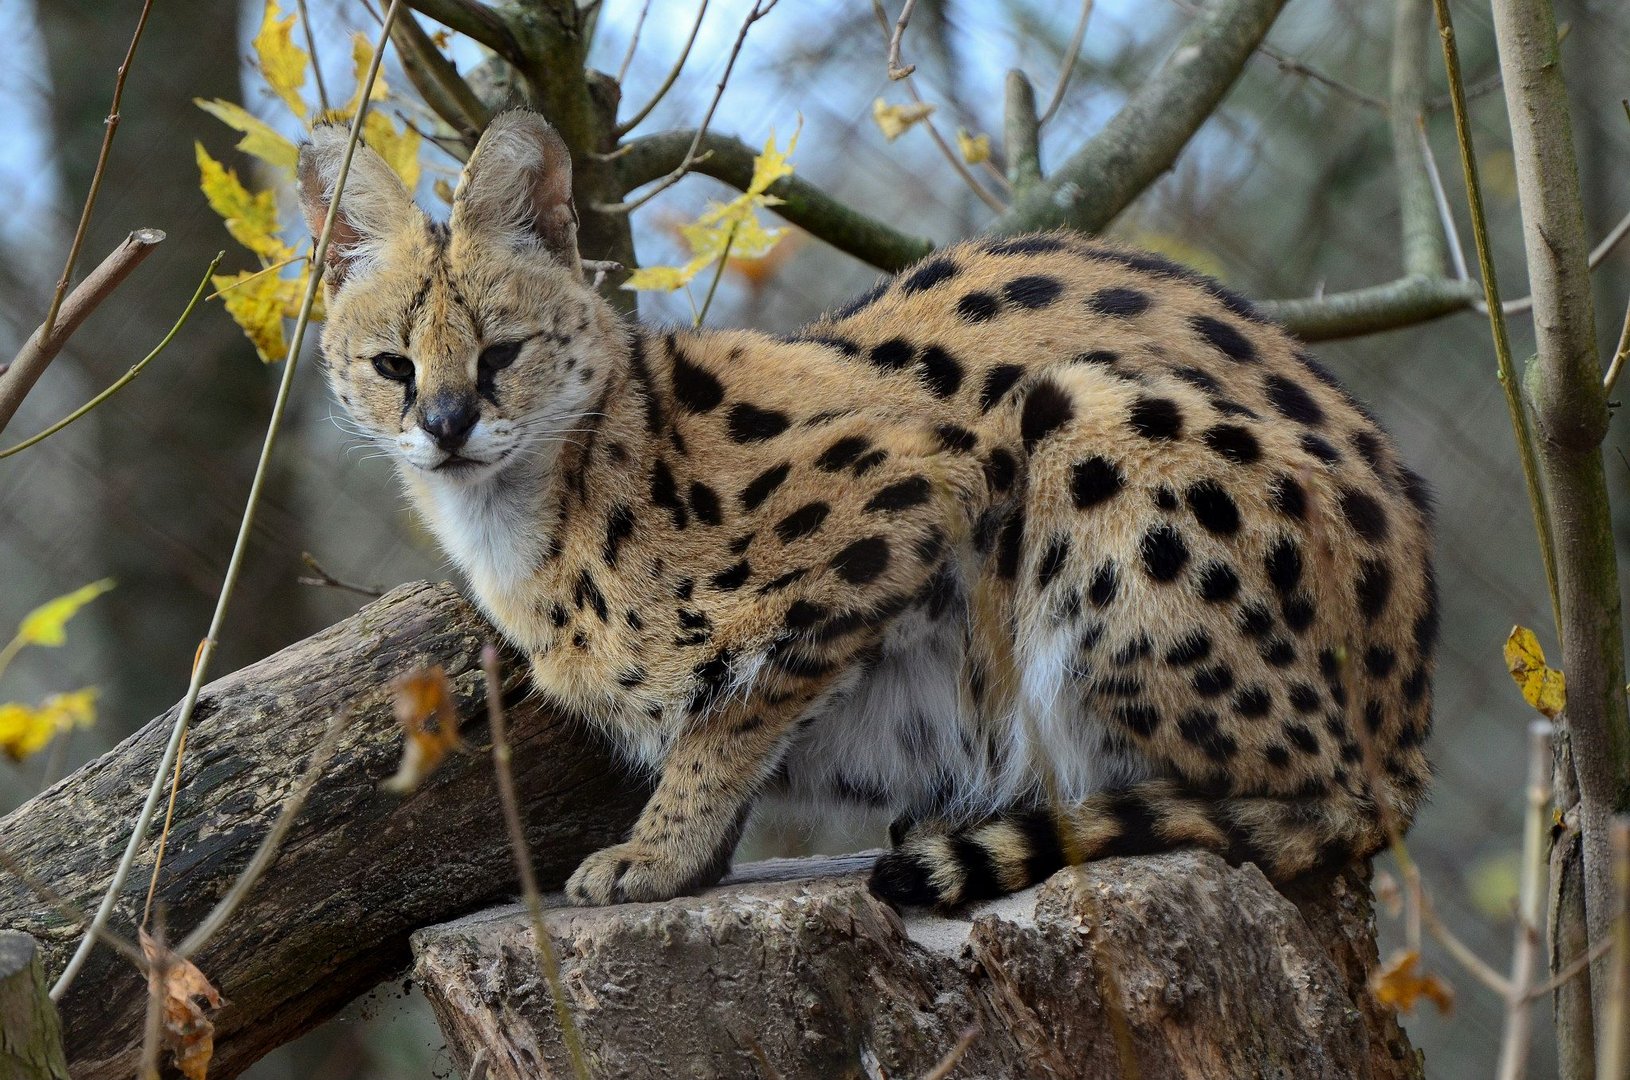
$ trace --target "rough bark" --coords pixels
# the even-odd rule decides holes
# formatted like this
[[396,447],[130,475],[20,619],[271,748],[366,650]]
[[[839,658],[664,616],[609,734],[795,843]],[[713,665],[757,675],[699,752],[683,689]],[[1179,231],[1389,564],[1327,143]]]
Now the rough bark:
[[48,995],[37,944],[28,934],[0,929],[0,1074],[12,1080],[67,1080],[68,1074],[65,1062],[57,1013]]
[[[1421,1064],[1392,1017],[1369,996],[1366,978],[1376,959],[1368,886],[1356,871],[1303,884],[1287,900],[1253,867],[1233,869],[1209,854],[1179,853],[1154,858],[1106,861],[1059,874],[1042,886],[950,919],[921,913],[899,914],[868,895],[861,876],[871,857],[756,864],[700,897],[599,909],[555,909],[547,915],[572,1013],[588,1049],[593,1074],[628,1078],[682,1076],[921,1077],[933,1070],[970,1027],[977,1030],[951,1077],[1277,1077],[1400,1080],[1421,1076]],[[509,906],[420,931],[412,937],[417,972],[462,1071],[480,1054],[492,1080],[570,1075],[524,911]]]
[[[194,959],[231,1003],[218,1014],[212,1080],[228,1080],[273,1047],[290,1040],[408,964],[407,934],[513,894],[515,878],[487,755],[479,650],[494,632],[450,586],[419,584],[402,587],[338,625],[205,687],[185,751],[182,778],[158,892],[172,939],[181,939],[227,890],[269,828],[336,710],[350,713],[346,731],[275,862],[228,926]],[[173,711],[0,821],[0,841],[25,870],[82,910],[94,907],[108,881],[164,744]],[[618,838],[644,801],[645,789],[622,774],[581,725],[525,701],[518,666],[511,664],[514,765],[540,881],[557,888],[582,856]],[[99,949],[60,1004],[70,1067],[76,1080],[134,1076],[141,1040],[145,985],[126,959]],[[379,790],[400,760],[402,739],[391,712],[389,684],[394,676],[420,663],[441,663],[458,692],[464,739],[477,752],[451,755],[419,790],[402,798]],[[0,871],[0,924],[32,933],[42,943],[47,969],[59,971],[83,927],[65,919],[14,877]],[[156,828],[117,906],[111,930],[131,937],[145,897],[157,838]]]

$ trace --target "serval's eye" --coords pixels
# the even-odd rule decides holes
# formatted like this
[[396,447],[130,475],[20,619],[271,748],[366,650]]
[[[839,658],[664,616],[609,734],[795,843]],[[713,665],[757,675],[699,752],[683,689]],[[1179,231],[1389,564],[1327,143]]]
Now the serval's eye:
[[382,377],[397,382],[410,382],[414,376],[414,367],[412,361],[399,354],[386,352],[376,355],[373,359],[373,366]]
[[512,365],[517,357],[523,343],[518,340],[490,345],[480,353],[479,362],[481,367],[490,371],[502,370]]

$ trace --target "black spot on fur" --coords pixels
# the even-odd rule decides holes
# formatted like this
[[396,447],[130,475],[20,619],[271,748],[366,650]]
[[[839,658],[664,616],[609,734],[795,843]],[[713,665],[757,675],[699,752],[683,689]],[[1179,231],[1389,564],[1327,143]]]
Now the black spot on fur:
[[1027,275],[1015,279],[1002,286],[1003,299],[1025,309],[1041,309],[1057,301],[1063,291],[1063,284],[1055,278],[1043,275]]
[[1209,373],[1201,369],[1187,366],[1174,368],[1172,373],[1187,383],[1211,394],[1220,393],[1223,389],[1221,383]]
[[880,489],[865,505],[865,512],[897,512],[909,509],[925,503],[930,498],[931,486],[924,476],[913,476]]
[[1210,654],[1212,647],[1212,640],[1204,630],[1196,629],[1177,641],[1168,651],[1165,658],[1166,663],[1178,666],[1194,664],[1204,659]]
[[1236,363],[1253,363],[1259,360],[1256,348],[1249,339],[1231,324],[1207,315],[1196,315],[1189,318],[1190,325],[1207,343]]
[[1116,705],[1111,711],[1110,715],[1137,735],[1146,738],[1152,735],[1157,729],[1161,721],[1160,715],[1153,709],[1146,705],[1138,703],[1129,703]]
[[780,520],[774,527],[777,535],[783,543],[790,543],[813,534],[818,531],[830,512],[830,507],[824,502],[815,501],[804,505],[793,511]]
[[859,353],[859,346],[852,340],[848,338],[834,335],[816,334],[808,334],[792,340],[833,349],[848,357],[856,357]]
[[1388,523],[1385,512],[1379,502],[1367,494],[1351,488],[1344,488],[1339,494],[1339,504],[1345,518],[1359,536],[1370,543],[1379,543],[1385,539],[1388,531]]
[[1367,671],[1373,678],[1383,679],[1389,676],[1395,668],[1397,659],[1396,653],[1390,648],[1385,646],[1371,645],[1364,654],[1364,663]]
[[1005,449],[998,447],[992,449],[986,458],[984,471],[988,486],[997,493],[1004,493],[1011,488],[1016,478],[1017,464],[1013,456]]
[[1109,287],[1100,290],[1088,297],[1086,303],[1089,308],[1100,315],[1125,318],[1135,317],[1147,310],[1151,302],[1147,294],[1133,289],[1120,287]]
[[1001,364],[990,369],[984,380],[980,398],[981,411],[988,411],[1001,401],[1001,400],[1023,374],[1023,367],[1012,364]]
[[1044,553],[1040,562],[1037,573],[1037,590],[1045,590],[1063,569],[1068,558],[1070,547],[1067,537],[1054,537],[1054,539]]
[[1300,444],[1304,451],[1310,455],[1327,464],[1337,464],[1341,459],[1341,454],[1332,444],[1320,436],[1305,432],[1300,439]]
[[1216,664],[1196,672],[1192,681],[1194,691],[1203,697],[1213,697],[1226,693],[1233,688],[1234,680],[1232,670],[1225,664]]
[[902,294],[909,295],[924,291],[953,278],[958,272],[958,267],[948,258],[934,258],[922,264],[901,281],[900,290]]
[[697,519],[704,524],[714,526],[721,524],[722,518],[720,503],[716,492],[706,484],[699,482],[693,482],[690,489],[690,500],[691,508]]
[[1439,604],[1439,595],[1433,570],[1428,566],[1425,583],[1426,607],[1416,619],[1413,629],[1413,635],[1418,655],[1426,658],[1432,654],[1438,638],[1440,617]]
[[674,397],[682,407],[694,413],[705,413],[720,405],[724,396],[723,387],[719,379],[703,368],[693,363],[675,346],[671,346],[673,390]]
[[1192,710],[1178,720],[1178,731],[1183,738],[1198,748],[1214,761],[1226,761],[1237,753],[1237,742],[1220,729],[1217,715],[1207,710]]
[[1241,690],[1233,699],[1233,707],[1240,716],[1249,719],[1256,719],[1267,715],[1271,708],[1272,700],[1270,693],[1262,687],[1251,686]]
[[878,281],[872,288],[847,302],[832,313],[834,319],[846,319],[856,314],[875,303],[885,294],[893,282],[893,278],[885,277]]
[[785,462],[765,470],[746,485],[739,494],[740,501],[745,509],[749,511],[755,510],[778,488],[785,482],[791,472],[791,464]]
[[1353,432],[1349,440],[1354,449],[1372,470],[1380,476],[1382,465],[1382,444],[1380,438],[1374,433],[1364,429]]
[[1036,384],[1026,396],[1020,422],[1021,435],[1027,453],[1032,452],[1036,443],[1070,421],[1075,413],[1069,396],[1053,380],[1045,379]]
[[676,482],[666,461],[659,458],[653,468],[650,489],[651,500],[653,504],[668,511],[672,519],[674,527],[678,529],[685,529],[689,523],[689,512],[685,504],[680,498]]
[[1154,440],[1171,440],[1179,437],[1183,427],[1182,415],[1176,403],[1170,399],[1158,397],[1141,396],[1134,402],[1129,415],[1129,423],[1136,432],[1146,438]]
[[1163,512],[1171,512],[1176,510],[1179,504],[1176,493],[1169,487],[1165,485],[1161,485],[1152,492],[1152,499],[1156,507]]
[[1290,762],[1290,753],[1283,745],[1272,744],[1264,748],[1263,753],[1269,764],[1277,768],[1286,768]]
[[587,606],[592,608],[599,619],[603,622],[607,619],[608,611],[605,597],[590,574],[585,570],[579,576],[574,588],[574,605],[580,610]]
[[1398,473],[1398,480],[1405,496],[1424,518],[1430,521],[1433,515],[1432,496],[1428,485],[1424,478],[1409,468],[1400,466]]
[[606,533],[603,550],[604,562],[610,567],[616,566],[621,546],[634,532],[635,518],[632,508],[625,504],[619,504],[608,514]]
[[1367,622],[1374,623],[1386,608],[1392,590],[1392,574],[1388,564],[1379,560],[1365,560],[1360,563],[1360,573],[1355,585],[1355,589],[1361,612]]
[[1145,532],[1140,545],[1141,556],[1146,573],[1156,582],[1169,582],[1176,579],[1189,559],[1189,551],[1179,532],[1168,524],[1162,523]]
[[1295,662],[1296,656],[1294,645],[1284,638],[1275,636],[1260,643],[1258,651],[1263,660],[1271,666],[1281,668],[1287,667]]
[[889,545],[882,536],[873,536],[854,541],[839,552],[833,559],[831,565],[835,573],[848,583],[856,585],[868,584],[879,576],[887,569],[890,559]]
[[863,476],[872,469],[883,463],[888,458],[888,451],[880,449],[876,449],[857,458],[851,466],[851,471],[856,478]]
[[1233,500],[1219,484],[1209,479],[1189,486],[1185,494],[1186,502],[1203,528],[1214,535],[1231,536],[1238,532],[1240,521],[1238,509]]
[[1289,688],[1289,702],[1297,712],[1305,714],[1313,713],[1319,709],[1322,699],[1316,688],[1306,682],[1294,682]]
[[1252,464],[1260,458],[1261,451],[1256,437],[1247,429],[1242,426],[1233,424],[1221,424],[1208,429],[1202,439],[1211,450],[1224,458],[1237,464]]
[[1103,608],[1113,602],[1118,592],[1118,570],[1113,562],[1105,562],[1096,569],[1089,587],[1088,596],[1089,601],[1095,608]]
[[717,573],[709,580],[713,588],[724,591],[732,591],[739,588],[751,578],[751,567],[749,562],[744,559]]
[[800,599],[790,605],[784,619],[784,623],[789,629],[796,630],[808,629],[826,618],[830,612],[825,606],[811,601]]
[[1303,570],[1302,556],[1298,545],[1289,537],[1281,537],[1265,558],[1265,568],[1270,582],[1281,595],[1288,595],[1299,584]]
[[1124,488],[1125,480],[1118,466],[1105,457],[1097,456],[1076,463],[1073,467],[1071,485],[1073,500],[1077,509],[1085,510],[1098,505],[1118,494]]
[[867,356],[871,363],[887,370],[899,370],[910,364],[916,358],[916,347],[904,339],[896,337],[883,341],[872,348]]
[[1316,734],[1304,725],[1291,723],[1283,725],[1282,732],[1297,750],[1309,755],[1316,755],[1320,749]]
[[1212,562],[1200,571],[1200,592],[1203,599],[1212,603],[1222,603],[1231,601],[1238,594],[1240,583],[1238,576],[1232,568],[1222,563]]
[[817,467],[826,472],[837,472],[847,467],[857,458],[871,447],[871,440],[862,436],[847,436],[836,441],[816,459],[815,463]]
[[956,309],[957,315],[965,321],[977,323],[987,321],[995,317],[1000,312],[1000,303],[996,297],[989,293],[976,291],[964,295],[958,302]]
[[997,571],[1000,576],[1010,580],[1016,577],[1022,551],[1023,537],[1025,526],[1025,515],[1022,507],[1014,507],[1008,515],[1002,526],[997,542]]
[[1293,596],[1282,599],[1281,612],[1286,625],[1295,633],[1303,633],[1311,626],[1315,618],[1315,608],[1309,596],[1304,592],[1300,592]]
[[799,568],[787,572],[757,588],[758,596],[768,595],[784,590],[808,575],[807,568]]
[[924,350],[918,364],[918,374],[933,394],[941,398],[952,397],[960,388],[963,376],[962,366],[944,348],[934,345]]
[[1306,513],[1306,494],[1299,482],[1289,475],[1281,474],[1275,478],[1270,486],[1270,492],[1274,507],[1280,513],[1296,521],[1304,521]]
[[1280,414],[1289,419],[1310,426],[1318,426],[1323,424],[1325,417],[1323,409],[1308,391],[1300,384],[1277,373],[1266,376],[1265,387],[1269,401]]
[[1065,242],[1056,236],[1041,234],[994,240],[987,243],[983,249],[989,254],[1003,256],[1045,254],[1066,250],[1067,246]]
[[1253,603],[1241,609],[1236,618],[1236,626],[1243,635],[1250,638],[1261,638],[1272,632],[1274,621],[1271,612],[1260,603]]
[[942,424],[935,428],[935,433],[942,447],[949,451],[959,453],[969,453],[977,446],[977,436],[967,428],[954,424]]
[[728,412],[728,431],[732,440],[743,444],[763,441],[774,437],[785,431],[789,425],[787,414],[774,410],[760,409],[747,403],[738,403]]

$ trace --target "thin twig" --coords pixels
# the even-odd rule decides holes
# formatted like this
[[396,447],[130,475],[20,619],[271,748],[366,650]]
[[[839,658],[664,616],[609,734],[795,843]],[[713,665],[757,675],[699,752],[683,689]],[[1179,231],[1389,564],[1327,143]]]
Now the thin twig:
[[721,253],[713,276],[701,307],[694,316],[694,325],[699,328],[704,321],[720,282],[727,266],[730,253],[737,231],[737,224],[732,224]]
[[4,430],[29,392],[72,335],[85,320],[165,238],[165,234],[158,229],[143,228],[133,232],[80,283],[62,306],[58,317],[48,333],[44,323],[36,330],[0,376],[0,431]]
[[901,45],[903,36],[915,6],[916,0],[905,0],[901,13],[889,34],[885,15],[885,31],[888,35],[887,70],[888,77],[892,80],[898,81],[909,77],[916,69],[916,65],[901,66]]
[[1612,943],[1613,953],[1608,982],[1602,1004],[1603,1021],[1599,1028],[1602,1033],[1598,1051],[1597,1080],[1630,1080],[1630,815],[1615,816],[1611,826],[1611,842],[1614,890],[1617,898],[1617,910],[1611,935],[1603,937],[1603,943]]
[[141,1062],[138,1069],[138,1080],[161,1080],[158,1065],[161,1049],[164,986],[167,982],[173,955],[167,947],[165,912],[161,910],[154,931],[150,936],[156,963],[148,965]]
[[482,648],[482,666],[485,677],[488,719],[493,741],[492,752],[499,797],[543,972],[549,987],[555,1014],[577,1080],[590,1080],[581,1038],[566,1000],[552,938],[545,927],[541,895],[533,869],[510,765],[511,749],[508,741],[496,647],[489,643]]
[[1604,378],[1604,391],[1611,395],[1627,358],[1630,358],[1630,306],[1627,306],[1626,314],[1619,341]]
[[1039,118],[1037,128],[1043,127],[1055,114],[1062,102],[1077,63],[1093,7],[1093,0],[1082,0],[1079,16],[1064,56],[1064,61],[1048,105]]
[[55,286],[53,297],[38,335],[43,342],[50,339],[70,281],[85,240],[94,207],[104,178],[113,140],[121,119],[122,95],[134,56],[151,11],[153,0],[145,0],[125,56],[117,71],[114,91],[95,168],[62,274]]
[[[1339,80],[1314,68],[1305,62],[1282,51],[1264,41],[1256,47],[1255,52],[1272,61],[1285,73],[1307,78],[1357,103],[1385,114],[1391,110],[1388,102]],[[1191,15],[1201,14],[1202,9],[1199,5],[1183,0],[1172,0],[1175,6]]]
[[105,925],[135,861],[163,791],[164,780],[174,764],[194,712],[248,546],[248,541],[298,364],[298,358],[322,276],[316,269],[322,266],[340,204],[340,199],[360,137],[390,31],[404,0],[391,0],[360,93],[360,104],[354,117],[325,221],[316,241],[305,295],[299,310],[263,445],[218,600],[166,748],[122,858],[88,930],[50,993],[53,1000],[60,1000],[79,973]]
[[615,78],[619,88],[625,80],[633,58],[636,53],[642,30],[649,12],[652,0],[644,0],[642,6],[631,33],[629,44]]
[[1556,974],[1545,980],[1532,985],[1528,992],[1529,999],[1536,1000],[1550,995],[1567,983],[1589,970],[1590,966],[1610,949],[1613,943],[1611,939],[1604,939],[1589,948],[1571,962],[1557,970]]
[[619,139],[637,127],[664,98],[677,80],[686,64],[708,7],[708,0],[701,0],[690,33],[675,62],[653,96],[627,120],[615,126],[614,135]]
[[450,62],[441,52],[412,15],[399,19],[393,29],[392,36],[405,71],[431,110],[471,145],[490,120],[489,110]]
[[344,581],[332,575],[308,552],[301,552],[301,561],[316,576],[312,577],[297,577],[297,584],[319,587],[331,587],[354,593],[371,599],[384,596],[383,590]]
[[311,24],[306,0],[296,0],[299,18],[307,44],[308,53],[322,111],[326,113],[330,111],[331,107],[327,93],[314,33]]
[[308,762],[304,773],[283,806],[277,818],[245,868],[237,877],[229,890],[202,921],[189,933],[175,951],[181,958],[187,959],[197,954],[232,916],[278,854],[280,847],[331,757],[346,726],[347,714],[341,711],[332,718]]
[[1515,437],[1543,562],[1558,640],[1562,639],[1563,629],[1556,552],[1531,424],[1512,356],[1491,250],[1475,155],[1472,144],[1458,54],[1447,0],[1433,0],[1451,95],[1456,133],[1468,196],[1474,238],[1501,383]]
[[307,260],[307,255],[295,255],[237,279],[209,294],[205,297],[206,301],[216,299],[229,292],[233,291],[258,279],[266,274],[276,272],[291,265],[303,263]]
[[611,204],[595,204],[595,210],[604,213],[631,213],[683,178],[699,160],[698,151],[722,97],[751,27],[771,12],[780,0],[755,0],[740,28],[709,106],[687,152],[679,165],[638,198]]
[[140,375],[144,368],[167,347],[187,321],[208,286],[212,274],[224,256],[224,252],[218,252],[206,271],[195,292],[177,320],[157,345],[122,376],[82,406],[58,422],[19,443],[0,452],[0,460],[33,446],[60,431],[96,408]]
[[1390,100],[1389,123],[1400,211],[1400,235],[1404,270],[1409,276],[1442,277],[1446,269],[1445,235],[1435,203],[1431,175],[1420,137],[1429,43],[1428,34],[1430,23],[1428,0],[1394,0],[1393,28],[1389,86]]
[[1548,875],[1548,810],[1551,800],[1552,751],[1553,726],[1548,720],[1535,720],[1529,724],[1527,806],[1524,823],[1519,904],[1497,1072],[1498,1080],[1520,1080],[1525,1075],[1532,1038],[1532,986],[1540,952],[1540,925]]
[[[1630,233],[1630,213],[1627,213],[1591,251],[1587,259],[1587,269],[1594,271]],[[1502,309],[1506,315],[1528,312],[1533,306],[1533,298],[1531,294],[1520,298],[1505,302]]]
[[923,1076],[921,1080],[945,1080],[955,1068],[980,1033],[978,1026],[969,1025],[961,1034],[958,1040],[932,1070]]
[[1426,130],[1424,119],[1418,117],[1416,127],[1432,190],[1457,281],[1464,282],[1471,281],[1463,245]]
[[518,42],[507,18],[492,7],[477,0],[405,0],[407,6],[435,21],[484,45],[512,64],[519,66],[527,60]]
[[[0,847],[0,866],[18,878],[25,886],[70,923],[82,923],[89,920],[89,915],[51,887],[28,872],[4,847]],[[138,946],[115,932],[105,928],[100,931],[100,939],[131,962],[140,970],[146,970],[146,960]]]

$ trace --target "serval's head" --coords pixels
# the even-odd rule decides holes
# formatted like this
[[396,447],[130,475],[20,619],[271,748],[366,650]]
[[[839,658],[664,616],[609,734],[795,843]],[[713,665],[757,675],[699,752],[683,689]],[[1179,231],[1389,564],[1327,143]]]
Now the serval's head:
[[[450,223],[433,222],[376,152],[358,145],[344,186],[326,254],[327,316],[322,343],[330,384],[363,433],[393,451],[404,473],[430,483],[477,484],[545,456],[579,427],[601,382],[597,370],[625,349],[624,333],[615,315],[582,278],[568,150],[554,130],[535,114],[515,110],[496,117],[482,137],[456,187]],[[300,150],[299,179],[303,210],[314,236],[320,232],[329,212],[347,141],[345,128],[323,125]]]

